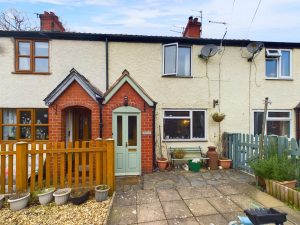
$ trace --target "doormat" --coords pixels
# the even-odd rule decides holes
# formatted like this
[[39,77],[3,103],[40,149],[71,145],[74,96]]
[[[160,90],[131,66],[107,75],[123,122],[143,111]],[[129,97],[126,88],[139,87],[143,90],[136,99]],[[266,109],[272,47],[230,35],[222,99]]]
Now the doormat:
[[118,183],[121,187],[124,192],[125,190],[125,186],[132,186],[130,187],[140,185],[142,182],[142,177],[140,176],[127,176],[125,177],[117,177],[116,179],[117,185]]

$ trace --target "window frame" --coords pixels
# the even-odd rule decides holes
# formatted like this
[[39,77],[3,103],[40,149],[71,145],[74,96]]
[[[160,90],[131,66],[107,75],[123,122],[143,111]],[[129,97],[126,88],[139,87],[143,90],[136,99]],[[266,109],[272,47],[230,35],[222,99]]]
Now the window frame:
[[[48,108],[0,108],[0,142],[7,142],[26,141],[45,142],[49,141],[49,118],[47,124],[37,124],[36,121],[36,110],[47,109],[49,117],[49,113]],[[12,109],[16,110],[16,123],[14,124],[3,124],[3,110],[7,110],[5,109]],[[3,137],[3,127],[5,127],[6,126],[15,126],[16,128],[16,139],[14,140],[4,140]],[[48,139],[42,140],[35,139],[36,131],[36,127],[48,127]],[[31,123],[29,124],[21,124],[20,119],[20,113],[23,111],[27,111],[31,112]],[[28,139],[20,138],[20,134],[21,130],[20,130],[22,126],[32,127],[31,128],[31,138]]]
[[[208,126],[207,117],[207,110],[205,109],[171,109],[167,108],[169,109],[162,109],[162,113],[163,113],[162,117],[163,131],[161,134],[162,138],[161,136],[162,141],[169,142],[193,142],[197,141],[202,142],[207,141],[207,124]],[[189,119],[190,121],[190,139],[165,139],[164,136],[164,119]],[[204,112],[204,137],[202,138],[193,138],[193,111],[197,111]],[[189,112],[189,116],[173,116],[171,117],[165,116],[165,112],[167,111],[187,111]]]
[[[41,39],[16,39],[15,42],[15,73],[18,74],[30,74],[47,75],[51,74],[50,71],[50,42],[49,40]],[[48,56],[35,56],[35,43],[37,42],[44,42],[48,43]],[[48,59],[48,71],[46,72],[35,72],[35,59],[37,58]],[[20,42],[27,43],[29,42],[30,46],[30,55],[19,55],[19,44]],[[29,70],[20,70],[19,67],[19,58],[21,57],[25,57],[30,58],[30,63]]]
[[[290,123],[289,128],[290,138],[294,137],[293,124],[293,119],[292,110],[284,109],[269,109],[271,110],[267,110],[267,114],[265,128],[265,134],[263,135],[267,135],[267,122],[270,121],[289,121]],[[289,113],[289,117],[269,117],[269,112],[287,112]],[[263,114],[264,110],[253,110],[253,115],[252,113],[253,118],[252,127],[252,134],[254,134],[254,121],[255,123],[254,116],[255,112],[262,112]]]
[[[293,61],[292,54],[292,49],[266,49],[265,62],[265,78],[268,80],[292,80],[293,78],[292,73],[293,75],[292,66],[292,59]],[[281,68],[282,70],[282,51],[288,51],[290,54],[290,63],[289,61],[290,75],[288,76],[283,76],[282,73]],[[277,61],[277,76],[275,77],[268,77],[266,71],[266,61],[269,60],[273,60],[276,59]],[[279,51],[279,55],[277,54],[275,55],[271,53],[272,54],[267,53],[271,50],[274,50]]]
[[[162,67],[162,75],[166,77],[173,76],[173,77],[190,78],[192,77],[192,46],[190,45],[179,44],[177,41],[176,43],[172,43],[164,44],[162,46],[162,60],[163,58]],[[187,48],[191,49],[190,50],[190,75],[186,75],[188,76],[178,74],[179,57],[179,49],[180,47]],[[174,44],[176,47],[176,64],[175,73],[165,73],[165,47],[169,46],[173,46]]]

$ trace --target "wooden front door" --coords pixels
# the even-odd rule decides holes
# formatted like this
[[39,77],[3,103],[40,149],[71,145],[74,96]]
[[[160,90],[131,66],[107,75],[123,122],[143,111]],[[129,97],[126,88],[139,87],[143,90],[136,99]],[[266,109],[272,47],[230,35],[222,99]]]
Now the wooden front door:
[[87,141],[91,139],[91,112],[89,109],[82,107],[73,107],[69,109],[68,109],[66,113],[66,142],[83,141]]
[[115,175],[141,175],[141,130],[140,113],[132,109],[131,111],[132,107],[125,107],[123,112],[114,112],[113,117],[113,134],[115,142]]

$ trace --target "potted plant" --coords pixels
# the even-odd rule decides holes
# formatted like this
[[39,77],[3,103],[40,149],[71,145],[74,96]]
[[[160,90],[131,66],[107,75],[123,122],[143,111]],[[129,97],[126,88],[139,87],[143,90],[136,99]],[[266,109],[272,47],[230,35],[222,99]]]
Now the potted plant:
[[160,157],[157,157],[157,160],[156,160],[160,171],[164,171],[166,168],[168,164],[168,159],[164,157],[163,158],[162,147],[161,135],[160,132],[161,134],[160,130],[161,130],[159,125],[159,134],[160,140],[159,144],[160,144],[159,148],[160,152]]
[[227,158],[227,148],[226,135],[227,134],[223,133],[221,139],[221,147],[220,145],[221,151],[219,155],[218,164],[218,165],[222,167],[222,169],[229,169],[231,166],[232,160]]
[[4,201],[5,196],[4,195],[0,195],[0,209],[3,207]]
[[108,185],[102,184],[95,187],[95,198],[97,202],[100,202],[106,200],[108,196],[108,192],[110,188]]
[[71,191],[70,196],[70,202],[71,202],[75,205],[79,205],[87,201],[89,197],[89,190],[87,189],[82,188],[78,189],[75,189]]
[[212,114],[212,118],[215,122],[219,122],[223,121],[224,117],[225,119],[225,114],[224,113],[216,112]]
[[71,188],[62,188],[64,189],[59,189],[53,193],[53,197],[54,195],[56,205],[61,205],[67,203],[67,201],[68,201],[71,190]]
[[53,187],[51,188],[46,188],[41,190],[36,193],[38,197],[39,201],[41,205],[45,205],[49,203],[53,200],[53,193],[55,190],[55,188]]
[[8,201],[6,202],[10,203],[10,209],[14,211],[17,211],[22,209],[26,207],[29,201],[30,195],[30,193],[18,193],[13,195],[8,199]]

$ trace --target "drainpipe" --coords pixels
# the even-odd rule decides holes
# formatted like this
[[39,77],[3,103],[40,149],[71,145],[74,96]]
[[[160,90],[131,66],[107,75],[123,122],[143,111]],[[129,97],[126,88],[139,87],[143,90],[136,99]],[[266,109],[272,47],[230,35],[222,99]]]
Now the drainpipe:
[[152,122],[152,126],[153,132],[152,130],[153,136],[152,134],[153,147],[152,145],[153,149],[153,172],[156,167],[156,154],[155,145],[156,147],[155,141],[156,133],[155,133],[156,117],[156,107],[157,103],[155,101],[153,107]]
[[109,75],[108,68],[109,70],[108,65],[109,67],[108,62],[108,39],[106,36],[105,43],[106,58],[106,91],[108,90],[109,86]]
[[103,138],[103,115],[102,117],[103,113],[103,104],[104,98],[101,96],[96,96],[96,98],[99,104],[99,121],[100,119],[99,126],[99,137],[102,138]]

